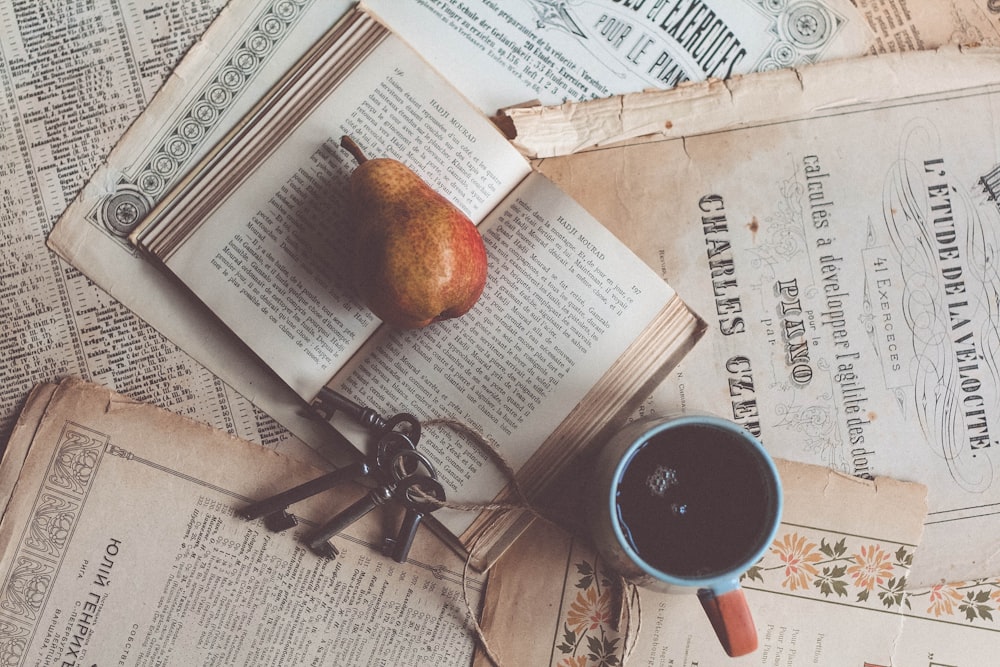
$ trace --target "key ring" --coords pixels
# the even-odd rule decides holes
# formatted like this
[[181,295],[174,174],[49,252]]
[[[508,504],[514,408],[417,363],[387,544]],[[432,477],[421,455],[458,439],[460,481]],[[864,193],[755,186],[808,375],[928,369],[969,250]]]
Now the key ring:
[[[431,461],[421,452],[414,449],[405,449],[395,453],[388,465],[387,471],[396,482],[402,482],[408,478],[418,474],[419,466],[423,465],[427,472],[426,476],[436,480],[437,478],[437,473],[435,468]],[[411,459],[413,464],[411,470],[407,465]]]

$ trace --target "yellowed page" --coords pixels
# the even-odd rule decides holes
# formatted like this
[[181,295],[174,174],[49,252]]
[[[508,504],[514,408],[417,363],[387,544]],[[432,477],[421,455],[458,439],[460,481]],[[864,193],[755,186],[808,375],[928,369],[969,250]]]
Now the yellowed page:
[[1000,46],[1000,33],[998,19],[1000,8],[993,0],[852,0],[872,31],[872,53],[880,53],[927,49],[932,49],[945,44]]
[[644,136],[677,138],[797,118],[806,114],[848,109],[859,103],[893,100],[945,89],[957,90],[995,82],[1000,76],[1000,61],[995,47],[965,48],[943,46],[937,50],[896,53],[827,62],[681,86],[675,89],[616,96],[583,103],[516,108],[507,111],[516,133],[514,143],[528,156],[541,158],[563,155]]
[[[660,593],[639,589],[630,624],[632,650],[627,665],[822,665],[826,666],[926,664],[928,653],[958,659],[942,664],[982,664],[971,658],[989,655],[985,647],[1000,647],[992,621],[963,626],[961,612],[937,616],[928,607],[933,593],[903,593],[924,518],[926,490],[922,485],[881,478],[871,481],[854,479],[818,466],[777,460],[785,494],[785,510],[777,535],[766,555],[741,579],[758,630],[759,648],[754,654],[734,659],[725,655],[693,591]],[[582,540],[554,526],[539,522],[494,566],[487,590],[483,621],[489,646],[505,665],[584,665],[589,654],[623,656],[624,633],[612,622],[616,594],[608,573]],[[903,626],[923,631],[899,641]],[[476,665],[490,664],[480,655]]]
[[1000,378],[994,359],[999,337],[996,312],[997,281],[991,259],[1000,226],[1000,212],[992,195],[1000,162],[993,113],[1000,99],[995,85],[814,112],[800,120],[770,123],[674,140],[658,140],[543,161],[540,167],[599,218],[605,220],[711,324],[710,330],[656,394],[650,409],[708,410],[725,414],[759,433],[771,453],[789,459],[823,464],[856,476],[889,476],[927,484],[930,493],[928,525],[913,580],[925,584],[995,575],[1000,571],[1000,537],[994,527],[1000,500],[997,438],[1000,433]]
[[[4,617],[0,637],[5,646],[15,646],[22,664],[225,664],[229,665],[402,664],[468,665],[473,647],[461,585],[463,563],[424,529],[419,532],[408,562],[399,564],[377,553],[384,533],[394,530],[399,516],[376,511],[334,540],[341,553],[334,561],[314,555],[298,538],[302,532],[365,493],[355,484],[292,506],[302,525],[284,533],[270,533],[260,521],[244,521],[233,514],[246,503],[316,476],[320,471],[208,427],[76,380],[65,380],[49,399],[44,391],[36,398],[49,403],[34,435],[15,493],[0,526],[0,567],[4,583],[0,596]],[[483,583],[474,576],[468,580],[470,599],[474,606]]]

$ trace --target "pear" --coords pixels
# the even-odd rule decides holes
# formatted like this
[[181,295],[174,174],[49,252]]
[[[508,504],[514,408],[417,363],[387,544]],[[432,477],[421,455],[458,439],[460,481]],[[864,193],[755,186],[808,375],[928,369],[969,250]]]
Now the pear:
[[354,276],[359,294],[371,311],[385,322],[400,328],[421,328],[434,322],[463,315],[473,307],[484,289],[487,273],[487,255],[481,234],[471,220],[446,198],[434,190],[405,164],[390,158],[367,158],[351,137],[344,136],[340,143],[359,163],[349,178],[354,216],[355,266]]

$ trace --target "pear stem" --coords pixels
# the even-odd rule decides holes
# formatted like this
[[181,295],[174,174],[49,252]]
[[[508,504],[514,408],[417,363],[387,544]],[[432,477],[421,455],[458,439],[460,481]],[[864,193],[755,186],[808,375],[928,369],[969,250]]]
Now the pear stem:
[[340,142],[341,147],[345,149],[353,155],[359,165],[367,161],[367,159],[362,150],[354,141],[350,136],[343,135]]

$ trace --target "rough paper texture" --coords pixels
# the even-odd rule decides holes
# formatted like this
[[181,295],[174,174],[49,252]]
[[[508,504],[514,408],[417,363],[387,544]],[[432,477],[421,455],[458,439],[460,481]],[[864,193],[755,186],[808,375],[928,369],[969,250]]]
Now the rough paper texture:
[[[775,540],[762,558],[741,580],[758,629],[759,647],[755,653],[735,660],[725,655],[693,591],[661,593],[640,589],[631,620],[633,650],[626,664],[679,665],[865,665],[982,664],[983,657],[1000,648],[995,620],[986,616],[966,616],[977,598],[983,608],[995,611],[991,583],[978,582],[903,592],[921,533],[926,488],[886,478],[859,481],[816,466],[777,460],[785,491],[785,512]],[[622,657],[624,634],[612,622],[616,592],[607,572],[584,542],[553,526],[539,523],[494,568],[488,586],[483,618],[487,641],[504,665],[583,665],[589,655]],[[482,655],[475,664],[489,664]]]
[[937,50],[878,55],[766,72],[679,86],[673,89],[621,95],[583,103],[544,107],[517,107],[505,112],[515,127],[513,141],[527,156],[540,158],[558,156],[641,137],[682,138],[770,122],[782,122],[809,114],[851,109],[854,105],[882,100],[889,101],[915,95],[987,84],[996,81],[1000,72],[1000,59],[996,48],[985,47],[961,49],[952,45]]
[[[233,513],[246,504],[317,476],[320,471],[208,427],[75,380],[35,392],[24,414],[38,429],[21,428],[16,437],[30,440],[30,448],[10,503],[0,525],[0,606],[4,611],[0,641],[21,664],[225,664],[229,665],[386,664],[468,665],[473,647],[462,590],[463,563],[425,529],[419,531],[408,562],[399,564],[376,553],[383,536],[398,526],[399,512],[375,511],[333,539],[341,554],[334,561],[315,555],[301,543],[301,534],[368,492],[354,483],[314,497],[290,508],[303,521],[296,529],[273,534],[259,521],[245,521]],[[467,581],[471,604],[475,605],[484,582],[473,574]]]
[[[1000,538],[992,527],[1000,489],[995,483],[1000,429],[1000,378],[993,365],[1000,338],[995,310],[998,285],[991,258],[999,244],[1000,214],[994,194],[1000,162],[992,113],[998,102],[996,85],[969,86],[1000,59],[952,52],[918,54],[927,67],[896,77],[916,82],[918,72],[950,72],[955,88],[917,86],[918,92],[887,101],[834,106],[783,121],[744,123],[741,127],[675,139],[656,138],[541,161],[539,166],[661,273],[685,302],[711,322],[710,330],[650,400],[648,410],[706,410],[721,413],[759,433],[769,451],[784,458],[826,465],[856,477],[889,476],[928,485],[930,516],[913,580],[923,585],[1000,574]],[[772,91],[774,99],[795,98],[804,87],[794,78]],[[824,89],[823,79],[812,79],[804,90]],[[861,62],[855,78],[864,80],[870,72]]]

